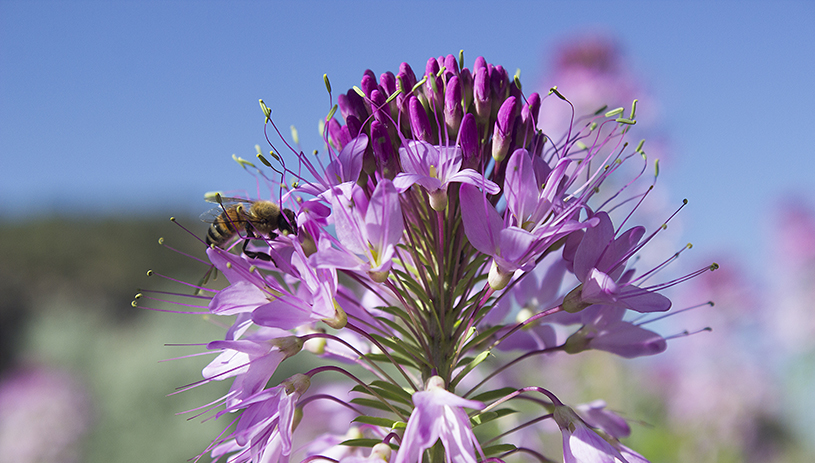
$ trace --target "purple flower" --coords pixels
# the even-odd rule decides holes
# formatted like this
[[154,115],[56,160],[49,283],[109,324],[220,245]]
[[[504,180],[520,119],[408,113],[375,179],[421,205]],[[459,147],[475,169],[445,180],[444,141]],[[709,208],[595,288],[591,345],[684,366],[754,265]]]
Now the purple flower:
[[437,211],[443,211],[447,205],[447,188],[450,183],[457,182],[478,186],[490,194],[497,194],[501,189],[493,182],[485,179],[483,175],[472,169],[461,169],[462,159],[462,152],[459,146],[436,146],[424,141],[409,141],[406,147],[399,147],[400,159],[404,172],[398,174],[394,180],[395,187],[401,192],[406,190],[416,182],[426,189],[429,195],[431,207]]
[[478,189],[468,184],[462,184],[460,191],[460,198],[462,213],[462,220],[467,237],[472,245],[480,252],[494,258],[488,280],[491,287],[496,290],[502,289],[507,285],[515,271],[519,269],[528,271],[534,268],[534,260],[559,239],[567,234],[590,224],[590,222],[580,223],[557,214],[544,224],[535,224],[531,231],[513,224],[509,217],[515,215],[509,207],[513,204],[521,204],[522,201],[508,201],[508,210],[506,218],[502,219],[495,208]]
[[387,278],[396,245],[401,238],[404,227],[398,194],[391,180],[383,179],[377,186],[369,199],[359,186],[353,185],[344,192],[338,190],[331,197],[331,201],[338,242],[344,249],[340,250],[326,246],[320,249],[318,253],[311,258],[315,265],[319,267],[325,266],[367,272],[374,281],[382,282]]
[[444,389],[444,381],[441,377],[435,376],[429,379],[425,390],[414,393],[412,399],[415,407],[409,418],[402,442],[394,463],[411,463],[423,461],[423,452],[431,447],[440,439],[445,450],[446,463],[476,463],[475,449],[481,454],[481,449],[470,427],[469,419],[462,407],[481,410],[485,405],[480,402],[461,398]]
[[667,342],[663,337],[634,323],[623,321],[623,317],[626,312],[626,308],[603,305],[594,305],[580,312],[583,327],[576,332],[566,341],[565,350],[570,353],[575,353],[588,349],[602,350],[616,354],[626,358],[632,358],[660,353],[666,350]]
[[618,450],[594,431],[589,428],[570,408],[564,405],[555,406],[554,419],[561,430],[564,456],[564,463],[629,463]]
[[209,342],[207,349],[220,349],[221,353],[203,369],[202,375],[207,380],[221,380],[236,377],[226,397],[226,407],[232,407],[236,405],[242,400],[262,390],[282,361],[298,353],[304,344],[287,331],[272,328],[262,327],[241,339]]
[[292,435],[297,402],[310,385],[310,377],[300,374],[296,374],[276,387],[262,391],[248,398],[244,401],[219,413],[218,416],[244,409],[235,430],[212,450],[212,458],[217,458],[228,453],[236,453],[230,457],[229,462],[241,462],[250,461],[254,463],[269,462],[287,462],[292,451]]
[[[583,236],[573,256],[574,273],[582,283],[565,298],[563,308],[569,312],[577,312],[593,304],[604,304],[643,312],[666,311],[671,307],[670,299],[657,293],[634,285],[629,282],[634,271],[626,271],[625,263],[638,249],[639,242],[645,232],[644,227],[633,227],[615,238],[615,230],[607,213],[600,212],[594,217],[599,220],[596,226],[588,229]],[[568,258],[564,250],[564,257]]]

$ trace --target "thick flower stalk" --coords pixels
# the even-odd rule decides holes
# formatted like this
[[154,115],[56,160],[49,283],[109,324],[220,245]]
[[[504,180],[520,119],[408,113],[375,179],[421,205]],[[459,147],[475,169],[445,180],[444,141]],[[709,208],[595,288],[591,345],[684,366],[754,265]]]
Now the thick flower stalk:
[[[204,370],[204,382],[232,380],[230,392],[212,405],[225,407],[215,416],[233,416],[237,426],[212,442],[212,456],[230,455],[227,461],[388,461],[399,463],[551,460],[553,451],[523,436],[526,428],[547,420],[562,429],[565,461],[645,461],[617,441],[629,432],[624,421],[595,408],[569,407],[543,384],[544,376],[518,375],[523,371],[545,372],[548,362],[537,354],[574,354],[594,348],[630,358],[664,351],[667,340],[630,319],[629,312],[665,312],[672,303],[658,292],[708,268],[676,280],[653,284],[654,273],[679,255],[670,256],[660,267],[638,274],[631,264],[650,238],[642,227],[620,229],[651,188],[636,192],[629,178],[613,185],[628,185],[593,199],[623,162],[646,161],[640,146],[625,141],[635,121],[635,107],[583,115],[564,133],[550,133],[536,121],[542,104],[571,105],[554,87],[547,95],[523,94],[519,79],[479,57],[471,69],[464,66],[463,55],[430,58],[420,79],[405,62],[395,74],[365,71],[360,85],[339,96],[323,126],[327,152],[322,159],[292,149],[298,165],[291,167],[271,140],[273,161],[260,154],[260,178],[267,181],[283,225],[270,234],[245,206],[236,208],[222,201],[221,230],[235,229],[233,237],[206,250],[212,266],[229,280],[225,289],[197,286],[209,314],[227,318],[227,334],[206,347],[218,355]],[[316,355],[318,365],[278,384],[270,379],[276,370],[315,364],[289,358]],[[271,110],[261,101],[267,125],[288,146],[271,119]]]

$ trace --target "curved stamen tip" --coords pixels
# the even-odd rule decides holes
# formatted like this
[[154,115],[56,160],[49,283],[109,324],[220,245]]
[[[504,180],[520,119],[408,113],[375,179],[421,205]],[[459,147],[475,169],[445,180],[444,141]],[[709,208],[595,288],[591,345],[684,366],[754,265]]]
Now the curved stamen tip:
[[153,275],[153,273],[152,269],[151,269],[147,271],[146,274],[149,277]]
[[161,236],[158,240],[158,244],[161,245],[165,244],[164,243],[164,238],[162,237]]
[[326,87],[328,93],[331,94],[332,91],[331,86],[327,73],[324,73],[323,77],[324,83]]
[[718,264],[714,262],[714,263],[711,264],[710,269],[712,271],[714,271],[718,269],[719,268],[719,264]]
[[176,222],[176,218],[173,216],[172,216],[168,219],[172,222]]

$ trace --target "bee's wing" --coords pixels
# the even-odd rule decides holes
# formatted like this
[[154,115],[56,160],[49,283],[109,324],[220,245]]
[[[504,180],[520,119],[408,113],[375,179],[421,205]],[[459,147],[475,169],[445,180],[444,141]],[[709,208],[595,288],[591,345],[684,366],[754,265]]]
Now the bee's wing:
[[205,212],[199,216],[200,220],[207,223],[214,223],[223,212],[224,212],[223,208],[219,205]]
[[[204,198],[209,202],[220,203],[206,212],[200,215],[200,219],[204,222],[211,223],[215,222],[218,217],[227,209],[232,206],[240,204],[250,205],[255,201],[237,197],[207,196]],[[219,197],[220,201],[217,201]]]

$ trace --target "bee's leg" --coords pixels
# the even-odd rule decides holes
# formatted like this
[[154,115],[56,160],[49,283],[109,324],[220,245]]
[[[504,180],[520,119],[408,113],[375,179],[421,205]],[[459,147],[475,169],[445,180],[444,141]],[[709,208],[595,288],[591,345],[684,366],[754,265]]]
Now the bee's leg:
[[242,252],[248,257],[252,259],[257,259],[268,262],[272,261],[271,256],[265,253],[252,251],[247,250],[247,247],[251,239],[245,239],[242,248]]

